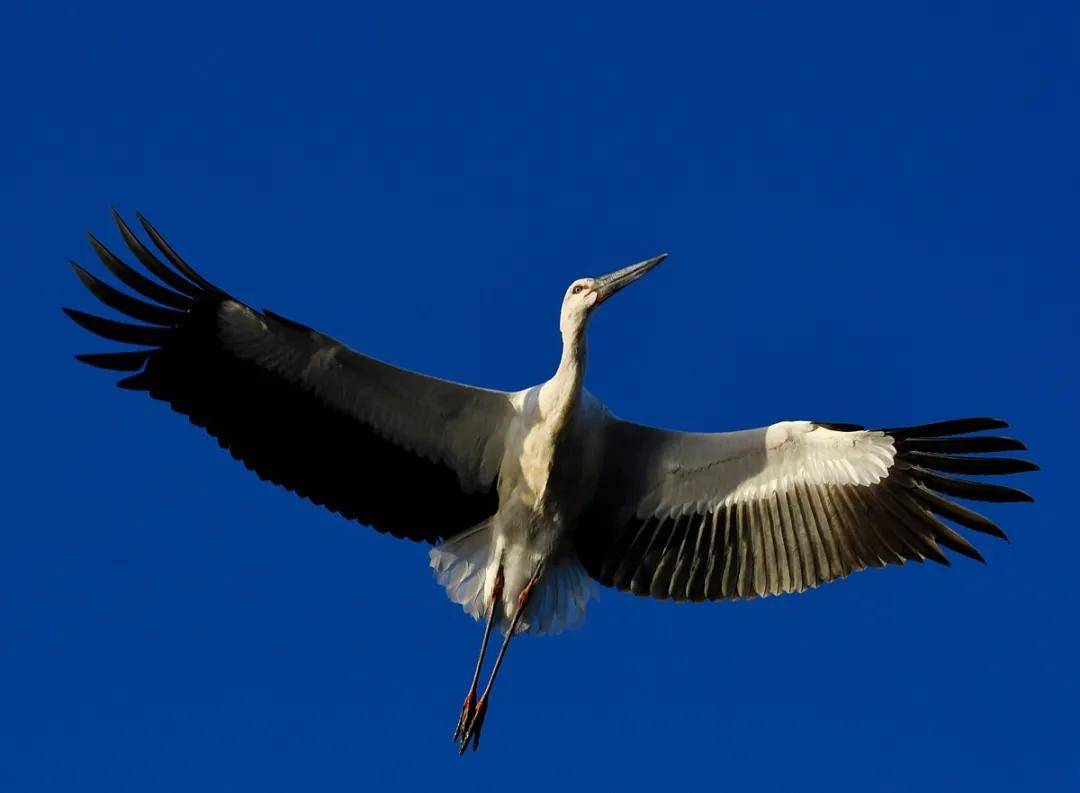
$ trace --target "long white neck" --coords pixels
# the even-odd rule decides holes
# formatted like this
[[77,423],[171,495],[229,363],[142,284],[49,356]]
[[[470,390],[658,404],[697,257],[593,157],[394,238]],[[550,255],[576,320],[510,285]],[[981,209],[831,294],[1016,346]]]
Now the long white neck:
[[557,426],[562,426],[579,403],[583,385],[587,354],[585,320],[583,316],[580,321],[565,321],[561,323],[563,343],[562,355],[555,376],[543,386],[539,397],[541,411],[546,420],[555,419]]

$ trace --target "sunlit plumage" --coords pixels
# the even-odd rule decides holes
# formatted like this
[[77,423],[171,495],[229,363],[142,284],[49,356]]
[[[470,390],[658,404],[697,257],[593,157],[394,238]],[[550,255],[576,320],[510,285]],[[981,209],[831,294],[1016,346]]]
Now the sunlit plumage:
[[[74,265],[78,277],[101,302],[140,325],[64,309],[75,322],[100,337],[142,349],[77,356],[90,365],[126,373],[118,385],[170,403],[255,473],[341,515],[400,537],[432,543],[431,564],[450,598],[486,625],[476,670],[454,734],[461,751],[478,744],[492,684],[514,633],[552,633],[581,625],[594,583],[672,601],[738,599],[802,591],[866,568],[928,559],[948,565],[946,550],[980,560],[980,553],[955,527],[1005,537],[992,521],[952,500],[1028,501],[1020,490],[965,477],[1036,471],[1027,460],[987,455],[1025,449],[1019,440],[981,433],[1007,426],[997,419],[973,418],[908,427],[868,430],[852,424],[789,420],[751,431],[705,434],[662,430],[620,420],[584,389],[587,322],[599,304],[661,263],[663,255],[601,277],[577,280],[566,292],[559,318],[564,350],[555,376],[541,385],[512,393],[471,387],[399,369],[355,352],[330,337],[269,311],[256,311],[213,285],[188,265],[140,215],[142,226],[158,252],[151,251],[117,215],[121,237],[146,273],[127,265],[91,236],[91,244],[104,265],[136,298]],[[505,635],[484,693],[477,688],[489,635],[495,625]]]

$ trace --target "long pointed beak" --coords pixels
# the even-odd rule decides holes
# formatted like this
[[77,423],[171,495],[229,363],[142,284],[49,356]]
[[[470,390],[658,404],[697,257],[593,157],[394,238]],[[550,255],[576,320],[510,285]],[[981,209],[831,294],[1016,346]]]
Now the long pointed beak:
[[654,268],[667,258],[667,253],[658,256],[629,266],[595,279],[594,289],[597,294],[596,306],[602,303],[629,284],[637,280]]

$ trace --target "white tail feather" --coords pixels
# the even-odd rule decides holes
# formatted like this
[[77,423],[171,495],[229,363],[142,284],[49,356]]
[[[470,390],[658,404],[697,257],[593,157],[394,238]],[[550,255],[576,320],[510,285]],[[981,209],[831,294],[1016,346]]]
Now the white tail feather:
[[489,588],[486,581],[490,558],[493,534],[490,523],[483,523],[436,546],[429,552],[430,563],[438,583],[444,586],[451,601],[460,604],[469,615],[478,620],[484,619]]
[[554,635],[566,630],[580,629],[584,621],[588,600],[596,594],[594,584],[576,558],[565,557],[550,563],[530,602],[519,630],[521,632],[531,632],[540,635]]
[[[494,532],[490,523],[484,523],[436,546],[428,554],[438,583],[444,587],[450,600],[462,606],[465,612],[477,620],[485,620],[494,584],[495,567],[492,557]],[[543,577],[533,593],[530,603],[518,627],[518,633],[556,634],[566,630],[579,628],[583,623],[588,600],[595,594],[594,584],[575,557],[549,561]],[[503,596],[497,616],[500,629],[505,633],[518,593],[506,591]]]

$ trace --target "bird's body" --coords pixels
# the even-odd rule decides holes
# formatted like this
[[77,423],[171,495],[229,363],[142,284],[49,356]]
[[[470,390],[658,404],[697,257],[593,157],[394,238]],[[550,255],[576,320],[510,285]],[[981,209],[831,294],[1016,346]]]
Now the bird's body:
[[[499,473],[499,511],[465,538],[456,538],[431,550],[432,564],[451,597],[476,618],[481,618],[490,604],[497,573],[501,566],[504,581],[495,619],[505,628],[523,589],[536,569],[542,566],[546,573],[539,579],[537,596],[518,629],[552,634],[580,625],[592,590],[587,574],[576,557],[573,540],[584,506],[592,498],[603,453],[603,434],[596,432],[606,410],[591,394],[580,389],[576,394],[557,379],[514,395],[512,402],[518,414]],[[463,545],[468,572],[454,566]]]
[[[113,288],[75,264],[78,277],[104,304],[144,324],[129,324],[66,309],[74,321],[101,337],[145,349],[77,356],[92,366],[129,373],[118,385],[168,402],[259,475],[344,516],[400,537],[431,542],[430,562],[450,598],[486,625],[476,670],[454,735],[462,750],[478,743],[492,684],[515,632],[555,632],[581,624],[594,582],[636,594],[675,600],[726,600],[804,591],[863,569],[926,559],[949,565],[943,548],[981,561],[981,555],[954,526],[1004,538],[994,522],[952,500],[1030,501],[1022,491],[969,478],[1037,470],[1026,460],[986,455],[1025,448],[1018,440],[978,433],[1007,426],[997,419],[975,418],[877,430],[827,422],[785,421],[754,430],[720,433],[686,433],[638,425],[615,416],[584,388],[587,324],[597,306],[662,262],[663,255],[598,278],[579,279],[566,291],[560,315],[563,354],[552,379],[515,393],[476,388],[406,371],[367,357],[304,325],[243,304],[196,273],[144,219],[143,227],[168,263],[162,261],[116,216],[123,240],[151,277],[138,273],[91,237],[98,258],[140,298]],[[489,637],[497,624],[505,634],[488,685],[477,699],[479,677]]]
[[[507,625],[523,589],[537,568],[544,571],[537,584],[537,596],[521,621],[521,628],[553,633],[580,624],[590,589],[573,549],[572,533],[594,491],[603,452],[603,436],[596,431],[604,417],[604,406],[583,388],[586,358],[583,314],[563,317],[563,354],[554,376],[546,382],[510,396],[514,412],[499,473],[499,511],[479,530],[490,536],[489,551],[478,570],[482,583],[480,600],[465,599],[466,609],[479,618],[489,604],[499,567],[504,578],[497,621]],[[431,556],[437,571],[446,561],[443,548],[434,549]],[[473,587],[466,585],[464,595],[470,594]]]

